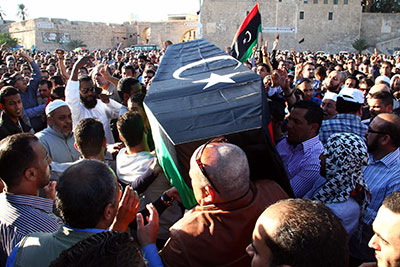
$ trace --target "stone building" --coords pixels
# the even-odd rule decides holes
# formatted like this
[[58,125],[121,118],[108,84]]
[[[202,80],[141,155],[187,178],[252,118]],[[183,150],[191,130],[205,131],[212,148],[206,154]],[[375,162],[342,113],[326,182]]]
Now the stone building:
[[[41,18],[8,24],[8,31],[12,37],[18,38],[26,49],[35,46],[39,50],[53,50],[59,47],[66,49],[69,40],[82,40],[89,50],[110,48],[122,43],[126,47],[136,44],[151,44],[160,47],[165,40],[170,40],[174,43],[196,39],[201,36],[223,49],[231,44],[234,36],[241,23],[255,4],[257,0],[203,0],[200,16],[200,24],[198,16],[185,14],[169,15],[168,21],[156,22],[142,22],[136,21],[119,24],[111,24],[92,22],[69,21],[64,19]],[[263,31],[261,38],[265,40],[269,40],[271,45],[277,34],[281,35],[279,49],[286,50],[294,49],[298,51],[309,50],[313,51],[338,52],[344,50],[355,52],[351,44],[358,38],[363,38],[373,47],[377,47],[380,52],[391,54],[395,51],[400,50],[400,14],[362,13],[361,0],[259,0]],[[304,37],[304,43],[298,43]]]
[[116,47],[118,43],[122,43],[122,47],[126,47],[137,44],[151,44],[161,46],[164,41],[169,40],[175,43],[185,41],[197,39],[196,33],[198,22],[197,16],[183,14],[181,15],[170,15],[168,21],[158,22],[127,22],[123,24],[112,24],[93,22],[70,21],[65,19],[41,18],[34,19],[18,22],[8,24],[8,31],[12,37],[18,39],[24,48],[32,48],[33,45],[37,50],[43,50],[52,51],[58,48],[69,49],[68,43],[72,40],[79,40],[86,44],[88,50],[101,49],[106,49]]
[[[381,52],[389,53],[394,50],[400,50],[399,38],[400,34],[400,14],[362,13],[361,0],[259,0],[263,30],[262,39],[270,41],[271,45],[276,35],[280,35],[279,49],[288,50],[292,48],[298,51],[310,50],[314,51],[337,52],[343,50],[354,51],[351,44],[359,37],[366,39],[371,46],[379,48]],[[202,33],[204,37],[222,48],[231,45],[234,36],[241,23],[255,4],[256,0],[203,0],[201,15]],[[304,43],[298,43],[304,37]]]

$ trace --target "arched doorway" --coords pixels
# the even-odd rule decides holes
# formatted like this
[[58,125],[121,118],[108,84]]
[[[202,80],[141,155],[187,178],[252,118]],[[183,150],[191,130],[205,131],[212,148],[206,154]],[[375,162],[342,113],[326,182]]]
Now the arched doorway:
[[198,39],[197,38],[197,33],[196,29],[190,29],[186,31],[181,37],[180,42],[184,42],[194,40]]
[[146,27],[146,28],[142,30],[141,35],[141,43],[144,44],[148,44],[151,36],[151,29],[150,27]]

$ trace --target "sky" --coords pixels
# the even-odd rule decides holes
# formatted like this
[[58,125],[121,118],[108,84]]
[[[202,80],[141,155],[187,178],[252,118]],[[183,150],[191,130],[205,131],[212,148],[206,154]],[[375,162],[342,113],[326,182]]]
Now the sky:
[[58,18],[67,19],[71,21],[83,21],[113,23],[121,23],[133,20],[146,21],[158,21],[167,20],[169,14],[178,14],[187,13],[194,14],[200,9],[199,4],[200,0],[99,0],[95,1],[91,0],[66,0],[62,1],[56,0],[2,0],[0,3],[0,9],[5,20],[10,20],[19,21],[21,20],[17,15],[19,4],[24,4],[27,10],[27,19],[32,19],[41,17]]

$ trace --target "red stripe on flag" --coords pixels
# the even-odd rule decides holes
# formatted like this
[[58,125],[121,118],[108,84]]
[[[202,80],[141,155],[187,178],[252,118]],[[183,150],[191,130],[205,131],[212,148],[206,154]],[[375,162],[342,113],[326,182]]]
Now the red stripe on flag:
[[272,121],[270,121],[268,125],[268,128],[271,140],[274,146],[276,145],[273,137],[274,136],[273,134],[273,130]]
[[258,0],[256,4],[247,16],[236,33],[235,36],[234,40],[233,44],[234,43],[238,36],[247,26],[252,19],[257,13],[259,9],[259,3]]

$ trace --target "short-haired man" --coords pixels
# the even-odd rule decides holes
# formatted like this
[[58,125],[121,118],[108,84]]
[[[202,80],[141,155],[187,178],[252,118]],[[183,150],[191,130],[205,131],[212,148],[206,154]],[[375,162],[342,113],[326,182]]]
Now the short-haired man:
[[318,133],[323,119],[323,112],[319,105],[311,101],[298,101],[293,107],[288,118],[288,136],[277,145],[276,148],[282,159],[293,190],[296,197],[302,197],[312,188],[315,182],[319,177],[320,164],[319,157],[323,150],[323,147],[319,139]]
[[47,104],[50,100],[52,85],[51,81],[47,80],[42,80],[39,82],[38,89],[39,94],[38,99],[38,103],[43,104]]
[[155,75],[155,71],[152,69],[145,69],[142,76],[142,82],[143,86],[147,89],[150,83],[150,82],[154,76]]
[[388,77],[390,79],[392,75],[391,70],[392,72],[392,64],[388,61],[383,61],[385,62],[381,63],[381,66],[379,70],[381,75],[384,76]]
[[371,115],[371,120],[377,116],[378,114],[385,113],[392,113],[393,111],[393,97],[390,92],[384,91],[380,91],[373,93],[368,96],[367,101],[369,107],[369,111]]
[[47,118],[48,127],[36,134],[41,142],[46,148],[49,155],[53,161],[58,163],[73,162],[79,159],[80,154],[74,146],[75,140],[72,131],[72,120],[70,108],[68,106],[63,100],[56,100],[49,103],[45,109]]
[[136,72],[135,68],[131,65],[124,65],[122,68],[122,78],[133,77],[131,78],[136,78]]
[[329,91],[338,94],[342,85],[343,85],[345,77],[343,73],[335,70],[335,71],[330,72],[326,80],[325,88]]
[[270,75],[270,73],[269,66],[267,64],[263,63],[259,63],[258,65],[257,63],[256,73],[261,76],[262,80],[263,79],[268,75]]
[[357,89],[349,88],[343,88],[337,96],[336,109],[338,113],[337,115],[328,120],[323,120],[319,134],[320,140],[324,145],[328,139],[332,134],[346,132],[353,133],[365,139],[365,133],[368,127],[363,123],[361,122],[362,108],[364,101],[364,97],[362,91]]
[[0,265],[4,266],[7,258],[16,244],[25,236],[31,233],[38,232],[55,232],[59,227],[62,221],[53,214],[53,200],[44,198],[38,196],[39,190],[49,184],[50,170],[49,165],[51,161],[43,145],[39,142],[38,138],[31,134],[23,133],[9,136],[0,142],[0,176],[6,187],[5,192],[0,194]]
[[122,104],[119,116],[122,116],[124,113],[128,111],[128,100],[132,95],[143,92],[142,91],[142,87],[138,80],[135,78],[131,77],[127,77],[119,80],[117,88],[119,96],[122,101],[121,104]]
[[[141,115],[136,111],[129,111],[120,117],[117,123],[117,127],[120,138],[126,146],[120,150],[116,158],[116,170],[119,181],[125,185],[130,185],[139,193],[141,209],[144,209],[145,205],[155,201],[166,191],[172,187],[163,173],[158,173],[155,169],[158,163],[156,156],[151,153],[147,144],[147,130],[144,125]],[[169,229],[176,221],[182,217],[181,211],[176,201],[160,216],[159,225],[158,242],[164,244],[169,237]]]
[[[96,233],[107,231],[109,229],[124,232],[128,229],[128,225],[134,220],[139,209],[139,203],[137,193],[129,187],[126,188],[121,199],[121,192],[119,188],[115,174],[108,166],[101,162],[96,160],[83,160],[67,169],[60,178],[56,188],[56,204],[64,224],[57,232],[51,233],[38,233],[32,234],[24,238],[19,245],[13,251],[8,260],[9,266],[47,266],[60,255],[61,252],[69,248],[78,242]],[[157,216],[155,208],[149,206],[150,217]],[[154,243],[150,249],[150,253],[156,256],[157,252]]]
[[322,100],[321,109],[322,107],[323,113],[323,120],[327,120],[337,115],[338,114],[336,108],[337,94],[329,91],[327,92],[326,92]]
[[30,126],[25,123],[21,117],[23,113],[23,107],[19,91],[15,88],[11,86],[7,86],[0,89],[0,109],[2,110],[0,118],[0,140],[10,135],[18,133],[27,132],[33,132]]
[[252,258],[252,267],[277,266],[320,267],[320,266],[331,267],[348,266],[348,255],[347,234],[340,221],[329,208],[319,202],[303,199],[290,199],[280,201],[268,207],[261,215],[258,219],[253,232],[253,238],[252,243],[248,246],[247,251]]
[[114,143],[114,138],[111,131],[110,120],[118,117],[121,106],[122,105],[112,99],[107,103],[97,99],[96,90],[91,79],[86,76],[81,77],[78,82],[78,70],[90,62],[90,57],[83,57],[74,64],[72,74],[68,82],[65,90],[66,102],[69,106],[71,110],[73,123],[73,128],[75,128],[79,121],[85,118],[96,118],[100,120],[103,125],[105,133],[107,139],[107,143],[112,144]]
[[266,207],[281,199],[287,198],[286,194],[275,182],[268,180],[259,180],[253,183],[249,181],[249,168],[247,158],[243,150],[235,145],[221,142],[214,139],[196,149],[190,160],[190,169],[189,173],[195,197],[198,204],[180,220],[170,228],[170,238],[160,254],[165,266],[245,266],[249,266],[251,260],[244,250],[251,241],[251,233],[257,218]]
[[400,267],[400,191],[397,191],[385,198],[381,206],[373,223],[373,227],[374,235],[369,242],[369,247],[375,250],[375,255],[377,262],[377,266],[385,266]]
[[372,195],[371,201],[367,208],[362,221],[360,222],[361,226],[353,236],[350,243],[350,248],[351,256],[364,262],[374,260],[374,255],[373,250],[368,248],[368,243],[373,234],[372,228],[372,224],[383,201],[387,196],[396,191],[400,190],[400,117],[394,114],[383,113],[376,116],[372,121],[368,128],[367,137],[367,145],[370,156],[369,165],[364,168],[364,176]]

